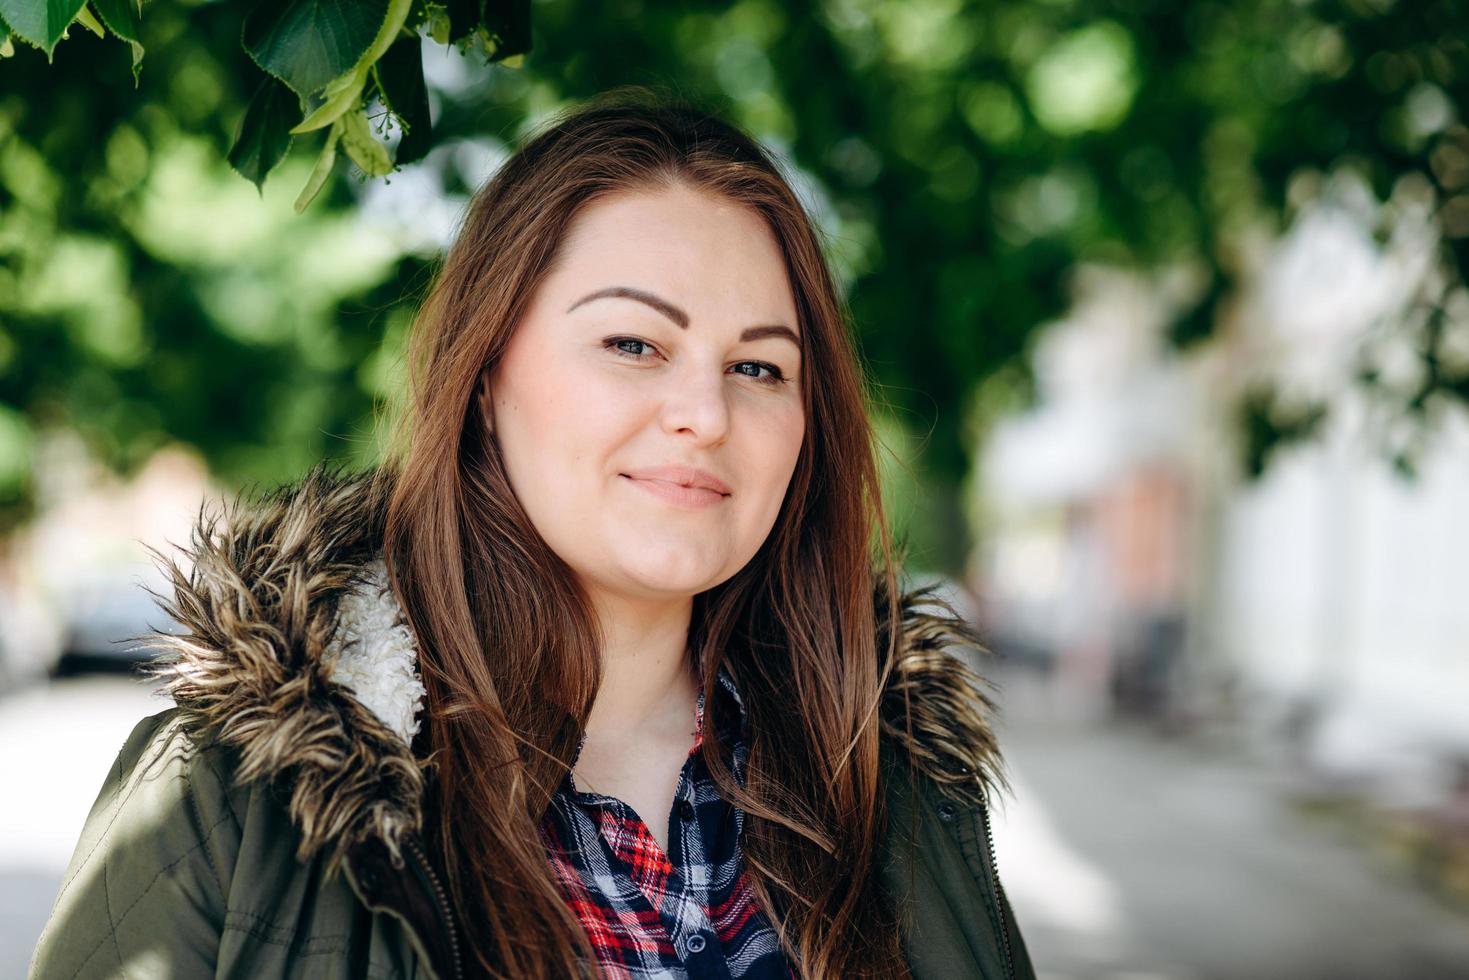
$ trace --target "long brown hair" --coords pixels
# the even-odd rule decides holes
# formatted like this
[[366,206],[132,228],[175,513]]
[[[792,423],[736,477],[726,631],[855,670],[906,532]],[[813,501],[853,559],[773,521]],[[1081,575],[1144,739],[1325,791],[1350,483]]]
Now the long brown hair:
[[[594,953],[554,882],[537,828],[568,766],[601,679],[599,625],[575,576],[538,534],[514,494],[474,393],[482,373],[496,365],[579,209],[610,192],[684,185],[743,204],[765,218],[783,253],[800,322],[806,435],[782,510],[760,551],[736,576],[694,598],[689,650],[700,657],[709,716],[703,752],[721,794],[747,813],[743,848],[754,891],[803,977],[907,976],[896,916],[879,882],[878,849],[886,815],[879,773],[879,705],[891,665],[895,630],[879,645],[873,583],[885,583],[887,622],[895,622],[897,584],[892,544],[882,509],[867,385],[819,237],[782,171],[756,140],[689,102],[639,87],[615,90],[556,117],[509,158],[477,194],[419,312],[408,345],[409,387],[386,462],[398,472],[388,507],[384,552],[418,637],[429,711],[423,736],[433,752],[433,833],[475,962],[488,975],[534,978],[579,975]],[[740,687],[750,722],[746,784],[742,789],[722,760],[714,685],[724,662]]]

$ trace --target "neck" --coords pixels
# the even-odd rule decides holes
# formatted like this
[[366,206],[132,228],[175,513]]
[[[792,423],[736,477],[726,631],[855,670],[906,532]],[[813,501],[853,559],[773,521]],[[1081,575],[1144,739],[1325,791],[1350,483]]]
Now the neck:
[[643,602],[620,597],[600,598],[596,603],[603,634],[603,678],[585,727],[588,738],[617,738],[668,731],[681,733],[689,727],[698,686],[687,647],[693,599],[689,598],[674,602]]

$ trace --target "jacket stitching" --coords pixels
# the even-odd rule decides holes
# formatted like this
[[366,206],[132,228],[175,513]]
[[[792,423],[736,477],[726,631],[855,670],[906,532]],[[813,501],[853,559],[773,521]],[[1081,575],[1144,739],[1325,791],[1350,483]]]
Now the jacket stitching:
[[[195,851],[206,846],[217,829],[229,817],[221,817],[207,832],[205,837],[180,855],[176,859],[161,867],[140,893],[115,920],[111,915],[110,897],[107,892],[105,858],[103,864],[103,875],[104,897],[107,903],[109,922],[109,932],[116,950],[117,944],[116,927],[149,892],[163,875],[185,860]],[[81,962],[75,976],[80,975],[81,968],[85,966],[101,947],[108,937],[104,937],[98,941]],[[119,966],[122,962],[120,950],[118,950]]]
[[[186,794],[197,825],[201,829],[204,825],[204,820],[198,806],[197,796],[191,778],[186,784]],[[204,846],[203,853],[222,899],[225,894],[225,887],[223,881],[209,848]]]
[[[244,912],[229,912],[227,916],[223,931],[242,933],[274,946],[289,947],[296,943],[295,930],[278,926],[260,917]],[[310,936],[299,943],[301,957],[346,952],[349,937],[346,933],[320,936]],[[245,924],[229,921],[233,918],[255,919],[258,924]]]
[[[107,879],[107,863],[105,856],[102,863],[101,876],[104,898],[104,904],[107,914],[109,925],[109,935],[112,941],[119,969],[123,968],[124,963],[117,938],[116,929],[117,920],[113,916],[110,900],[110,892]],[[83,966],[92,957],[90,952],[87,959],[83,961]],[[97,948],[101,947],[103,940],[99,940]]]
[[222,801],[229,815],[233,820],[237,830],[243,832],[243,823],[235,809],[231,795],[231,782],[224,777],[206,752],[200,749],[197,757],[209,770],[221,787],[221,793]]
[[349,947],[345,936],[312,936],[301,944],[301,956],[305,957],[333,953],[345,953]]
[[[251,920],[262,924],[269,930],[288,935],[293,935],[296,931],[294,927],[278,925],[274,919],[261,914],[238,909],[227,910],[227,918],[239,918]],[[230,924],[226,921],[226,928]]]
[[[270,941],[287,946],[294,938],[298,931],[295,927],[278,925],[273,919],[266,916],[242,910],[231,910],[226,913],[225,930],[248,932],[254,936],[262,932],[269,932],[285,938]],[[345,933],[307,937],[307,944],[350,939],[350,934]],[[242,925],[232,922],[232,919],[250,920],[253,925]],[[262,934],[258,938],[266,939]]]
[[[294,959],[303,959],[311,957],[345,953],[349,946],[337,937],[311,937],[297,948]],[[226,931],[240,933],[267,944],[285,949],[294,945],[290,940],[283,941],[263,934],[253,927],[235,926],[227,926]]]
[[283,939],[270,934],[268,927],[233,923],[227,921],[222,932],[237,932],[267,944],[284,948],[289,947],[290,939]]

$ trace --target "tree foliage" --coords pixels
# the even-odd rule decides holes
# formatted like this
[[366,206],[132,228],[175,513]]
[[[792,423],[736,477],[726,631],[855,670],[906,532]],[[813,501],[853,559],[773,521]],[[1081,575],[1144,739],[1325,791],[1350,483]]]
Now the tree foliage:
[[[953,484],[965,473],[977,382],[1000,370],[1023,377],[1029,337],[1065,306],[1067,274],[1081,260],[1149,267],[1186,260],[1203,271],[1200,298],[1173,326],[1180,347],[1208,338],[1238,287],[1247,228],[1290,221],[1300,174],[1353,169],[1384,199],[1406,176],[1427,184],[1443,231],[1441,288],[1422,298],[1425,310],[1445,310],[1469,274],[1469,132],[1459,114],[1469,92],[1469,10],[1451,0],[1200,0],[995,0],[855,0],[573,4],[563,0],[503,8],[490,1],[154,0],[139,10],[127,0],[36,4],[0,0],[0,15],[20,42],[0,70],[0,441],[16,446],[45,425],[69,425],[120,467],[166,437],[197,444],[226,476],[269,476],[311,457],[359,453],[382,363],[368,355],[400,332],[433,251],[404,246],[363,259],[367,237],[345,242],[368,184],[338,179],[338,148],[360,175],[386,175],[393,195],[424,183],[460,203],[524,128],[561,103],[626,82],[664,84],[714,104],[788,157],[828,238],[883,399],[923,447],[930,477]],[[1453,318],[1424,315],[1407,327],[1424,368],[1416,391],[1394,392],[1410,413],[1469,398],[1469,380],[1445,350]],[[1275,417],[1270,397],[1252,397],[1240,410],[1252,460],[1303,430],[1296,408]],[[265,195],[253,213],[230,196],[224,161]],[[18,507],[33,490],[19,463],[0,482]],[[320,191],[317,204],[295,217],[289,205]],[[58,40],[84,11],[97,23]],[[275,184],[291,183],[284,217]],[[188,215],[230,202],[217,218]]]
[[[420,31],[441,43],[454,43],[462,52],[479,51],[487,63],[520,64],[530,45],[528,0],[259,0],[244,14],[240,45],[261,70],[227,156],[231,166],[258,186],[284,157],[294,137],[326,129],[315,166],[296,201],[296,211],[304,210],[330,176],[339,145],[365,175],[382,176],[422,158],[434,141],[421,61]],[[49,59],[72,25],[81,25],[103,38],[108,32],[130,45],[136,84],[145,50],[139,39],[143,0],[0,0],[0,42],[9,45],[11,35],[44,51]],[[395,156],[372,133],[368,110],[376,104],[399,133]]]

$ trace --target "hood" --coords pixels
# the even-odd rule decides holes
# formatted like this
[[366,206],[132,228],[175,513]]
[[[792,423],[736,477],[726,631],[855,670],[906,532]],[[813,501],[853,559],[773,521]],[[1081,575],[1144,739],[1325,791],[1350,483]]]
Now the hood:
[[[178,723],[196,744],[221,744],[235,751],[238,783],[266,780],[279,787],[301,839],[297,855],[303,861],[325,850],[329,870],[367,837],[380,840],[397,861],[403,836],[420,830],[427,765],[413,749],[426,694],[418,676],[416,638],[389,583],[380,548],[391,475],[385,467],[350,474],[323,462],[295,483],[262,493],[245,492],[218,508],[200,507],[183,563],[157,552],[174,594],[152,594],[183,630],[146,637],[160,652],[144,670],[162,681],[177,706]],[[1007,782],[989,718],[995,706],[983,690],[987,683],[963,662],[962,650],[983,650],[979,637],[927,588],[902,593],[897,662],[884,695],[881,722],[884,739],[905,752],[918,770],[960,801],[979,804]],[[885,586],[874,587],[879,643],[886,642]],[[911,704],[911,731],[902,714],[905,694]]]

